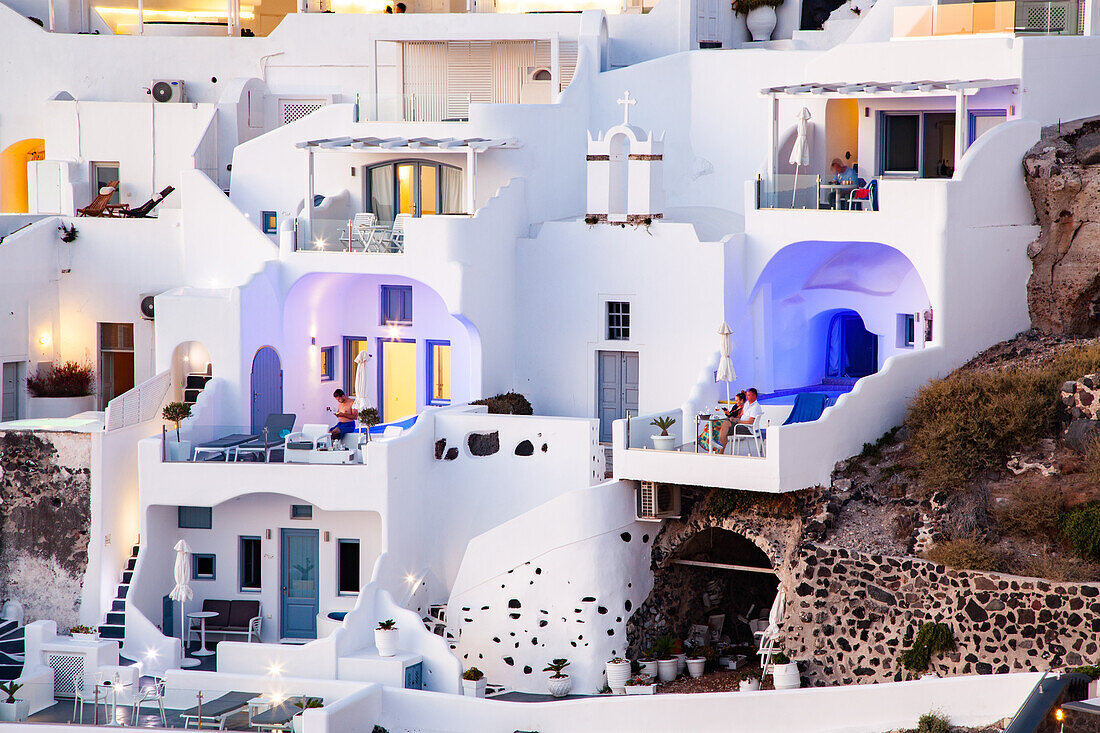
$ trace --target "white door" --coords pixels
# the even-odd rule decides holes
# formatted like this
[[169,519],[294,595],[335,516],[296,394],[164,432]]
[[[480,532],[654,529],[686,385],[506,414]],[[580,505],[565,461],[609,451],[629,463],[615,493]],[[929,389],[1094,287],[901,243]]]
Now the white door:
[[719,32],[719,9],[718,0],[696,0],[698,13],[697,26],[697,39],[700,45],[707,44],[707,45],[720,44],[721,40]]

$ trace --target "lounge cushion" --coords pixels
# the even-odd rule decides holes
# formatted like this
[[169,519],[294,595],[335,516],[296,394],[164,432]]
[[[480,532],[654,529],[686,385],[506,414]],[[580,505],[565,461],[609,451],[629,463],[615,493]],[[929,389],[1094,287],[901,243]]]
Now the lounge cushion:
[[219,615],[206,620],[206,628],[209,630],[224,628],[228,625],[230,614],[230,602],[226,600],[208,599],[203,600],[203,611],[211,612],[215,612]]
[[260,615],[260,605],[259,601],[249,600],[233,600],[230,604],[229,619],[228,628],[232,629],[247,630],[250,620]]

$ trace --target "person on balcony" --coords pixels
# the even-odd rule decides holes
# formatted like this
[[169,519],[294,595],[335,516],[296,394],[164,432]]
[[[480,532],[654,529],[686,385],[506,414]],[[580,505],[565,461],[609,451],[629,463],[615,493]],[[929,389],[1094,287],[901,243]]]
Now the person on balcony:
[[727,412],[730,417],[722,423],[719,429],[719,441],[724,452],[727,443],[729,434],[733,429],[734,424],[743,424],[748,426],[763,435],[763,430],[758,427],[758,422],[763,416],[763,410],[758,400],[758,390],[754,387],[745,391],[738,393],[735,403],[735,408],[739,406],[739,411],[735,417],[733,409]]
[[732,431],[734,423],[740,420],[746,400],[746,391],[740,391],[734,396],[733,403],[729,409],[724,408],[720,408],[726,415],[726,419],[720,423],[718,433],[718,441],[724,452],[728,439],[728,435]]
[[338,444],[342,446],[342,436],[355,432],[358,413],[353,406],[353,401],[346,395],[342,389],[336,389],[333,394],[337,404],[336,414],[337,424],[329,430],[333,448],[336,449]]
[[831,162],[831,167],[834,177],[832,182],[837,184],[852,185],[857,185],[857,178],[855,170],[841,161],[838,157]]

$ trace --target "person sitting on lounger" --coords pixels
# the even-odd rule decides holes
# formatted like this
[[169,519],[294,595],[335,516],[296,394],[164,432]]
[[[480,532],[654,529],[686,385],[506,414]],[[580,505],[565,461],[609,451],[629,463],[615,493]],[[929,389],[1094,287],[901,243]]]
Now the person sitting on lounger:
[[336,414],[337,424],[329,430],[334,449],[340,443],[343,436],[353,432],[356,428],[357,411],[352,405],[352,400],[346,396],[342,389],[336,389],[333,394],[337,404]]

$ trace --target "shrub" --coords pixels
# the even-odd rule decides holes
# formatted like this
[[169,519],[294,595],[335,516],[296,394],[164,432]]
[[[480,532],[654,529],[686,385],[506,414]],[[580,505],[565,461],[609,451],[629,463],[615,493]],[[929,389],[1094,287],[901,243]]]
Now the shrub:
[[771,6],[769,7],[777,8],[781,5],[783,0],[733,0],[733,9],[735,13],[742,15],[746,15],[753,10],[762,7]]
[[1093,502],[1076,506],[1065,515],[1061,526],[1061,530],[1064,537],[1077,554],[1084,558],[1092,560],[1100,560],[1100,504]]
[[731,489],[714,489],[705,497],[702,512],[712,518],[724,518],[738,513],[753,512],[761,515],[789,517],[798,513],[801,508],[801,504],[806,492],[788,492],[780,494],[769,494]]
[[165,405],[162,411],[162,419],[175,423],[176,429],[177,441],[179,441],[179,431],[182,420],[191,417],[191,408],[189,404],[182,402],[172,402]]
[[1100,666],[1092,665],[1078,666],[1070,670],[1072,672],[1085,675],[1094,680],[1100,679]]
[[477,681],[483,679],[484,673],[476,667],[471,667],[462,673],[462,679],[472,681]]
[[0,684],[0,692],[3,692],[6,696],[5,703],[13,704],[17,702],[15,695],[24,685],[13,681],[11,681],[5,684]]
[[664,416],[653,419],[649,425],[659,428],[661,431],[661,437],[668,436],[668,429],[677,422],[674,418],[667,416]]
[[923,672],[927,670],[930,664],[932,656],[955,650],[956,646],[951,628],[944,623],[934,622],[929,622],[921,625],[912,646],[908,649],[903,650],[900,659],[903,666],[908,670],[916,672]]
[[1059,387],[1066,381],[1100,370],[1100,344],[1068,350],[1041,366],[1007,369],[994,372],[959,371],[941,380],[934,380],[920,390],[910,404],[906,422],[910,437],[908,443],[913,452],[919,477],[926,486],[935,489],[952,489],[967,483],[981,471],[1001,467],[1011,453],[1033,446],[1038,440],[1055,434],[1059,412]]
[[304,711],[304,710],[324,707],[323,701],[321,698],[307,697],[294,702],[294,706]]
[[1014,569],[1015,574],[1058,581],[1095,581],[1100,576],[1099,569],[1094,565],[1066,556],[1054,554],[1044,549],[1038,555],[1026,557],[1018,567]]
[[377,408],[371,407],[359,411],[358,416],[359,422],[368,427],[380,424],[381,422],[381,417]]
[[387,620],[379,621],[377,628],[377,630],[386,631],[394,630],[397,628],[396,621],[392,619]]
[[986,571],[1002,571],[1005,566],[1005,558],[990,545],[973,538],[965,537],[936,543],[924,554],[927,560],[953,568]]
[[917,733],[951,733],[952,728],[949,719],[943,714],[934,712],[930,712],[921,716],[918,720]]
[[525,396],[514,391],[496,395],[496,396],[475,401],[469,404],[487,406],[489,414],[533,415],[533,408]]
[[33,397],[80,397],[93,394],[94,372],[90,364],[83,364],[72,361],[55,364],[45,369],[40,369],[26,379],[27,392]]
[[1000,534],[1029,538],[1057,539],[1066,504],[1065,499],[1058,487],[1044,478],[1030,477],[1025,482],[1018,485],[1013,489],[1007,501],[996,513],[996,523]]

